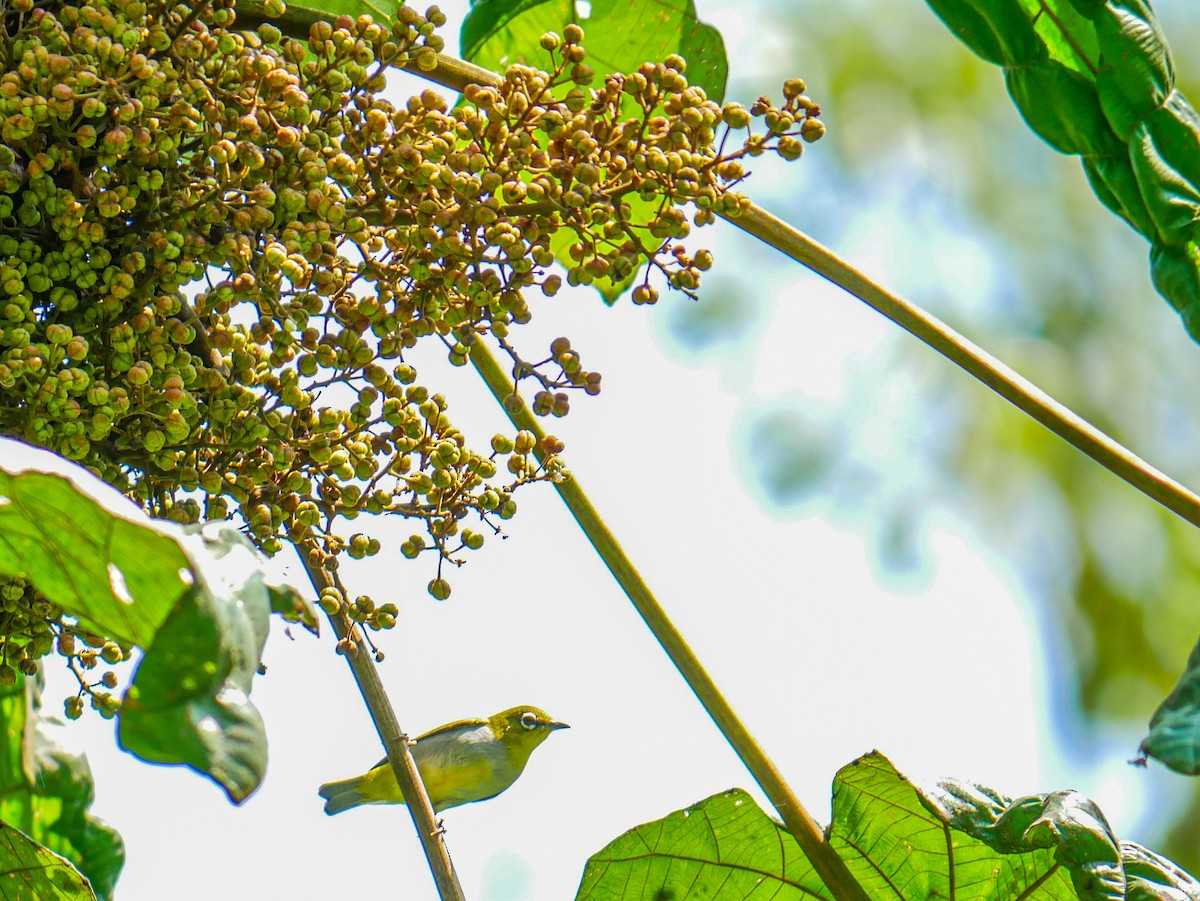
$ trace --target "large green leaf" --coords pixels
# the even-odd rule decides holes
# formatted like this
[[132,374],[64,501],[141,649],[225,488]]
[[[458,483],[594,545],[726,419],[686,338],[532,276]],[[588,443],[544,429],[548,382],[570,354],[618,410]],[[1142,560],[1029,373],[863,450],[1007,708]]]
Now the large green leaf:
[[683,901],[742,901],[756,894],[777,900],[833,898],[790,834],[778,823],[766,815],[742,789],[731,789],[662,819],[630,830],[588,860],[576,901],[628,901],[659,898]]
[[1173,689],[1152,717],[1148,734],[1140,747],[1143,753],[1160,761],[1175,771],[1189,775],[1200,775],[1200,641],[1189,655],[1184,671]]
[[[67,886],[73,885],[62,857],[71,862],[89,881],[100,899],[110,899],[124,862],[124,846],[116,831],[88,813],[94,797],[92,774],[84,756],[68,752],[55,742],[55,733],[62,725],[40,715],[38,689],[34,681],[20,678],[15,685],[0,690],[0,721],[5,724],[6,742],[0,749],[0,822],[9,826],[0,842],[0,874],[10,874],[34,855],[40,863],[25,874],[25,895],[6,889],[5,876],[0,875],[0,898],[93,897],[92,893],[54,895],[55,880],[67,873]],[[25,842],[33,842],[57,857],[47,857],[29,850]]]
[[1060,152],[1080,155],[1097,198],[1152,242],[1151,269],[1155,288],[1175,307],[1194,340],[1200,338],[1200,116],[1175,88],[1170,51],[1147,0],[927,0],[950,29],[979,56],[1003,68],[1010,95],[1030,128]]
[[197,585],[168,617],[138,668],[133,683],[122,701],[117,735],[123,748],[151,762],[186,765],[212,777],[237,804],[256,789],[264,774],[267,758],[266,735],[260,715],[249,699],[252,680],[258,670],[268,631],[271,592],[263,577],[259,555],[234,527],[213,523],[189,534],[186,541],[196,565]]
[[125,644],[148,647],[172,608],[191,591],[191,565],[179,539],[179,528],[171,523],[156,522],[112,488],[83,469],[51,453],[8,439],[0,439],[0,572],[11,575],[26,573],[40,593],[91,629]]
[[[1009,862],[1037,849],[1053,856],[1054,864],[1042,878],[1048,884],[1052,873],[1068,873],[1076,896],[1084,901],[1141,901],[1200,898],[1200,883],[1172,862],[1135,843],[1117,839],[1097,805],[1075,791],[1060,791],[1013,801],[989,789],[970,783],[948,779],[918,788],[922,801],[956,836],[953,853],[958,854],[957,834],[964,834],[983,843],[990,850],[1002,853]],[[1011,892],[996,897],[1021,897],[1015,884]]]
[[722,39],[718,30],[698,20],[693,0],[593,0],[588,18],[582,18],[576,0],[472,0],[470,11],[463,22],[460,38],[462,57],[497,72],[518,61],[543,67],[546,56],[539,46],[540,36],[547,32],[561,33],[567,24],[580,24],[585,30],[588,61],[600,77],[613,72],[634,72],[643,62],[660,62],[673,53],[686,59],[688,83],[702,87],[711,100],[722,102],[728,76],[728,64]]
[[[660,62],[673,53],[682,56],[688,63],[686,75],[690,84],[700,86],[711,100],[722,101],[729,71],[723,40],[716,29],[698,20],[692,0],[596,0],[590,4],[590,15],[583,20],[576,0],[474,0],[461,28],[460,39],[462,57],[486,68],[502,71],[510,64],[523,63],[545,68],[551,58],[538,44],[542,33],[561,32],[569,23],[581,24],[586,33],[587,63],[595,70],[597,82],[609,74],[634,72],[645,62]],[[633,284],[638,275],[636,271],[621,281],[599,278],[591,284],[610,305]],[[579,239],[571,229],[561,229],[552,238],[551,249],[565,268],[573,265],[568,249]],[[636,224],[651,220],[658,204],[631,194],[624,198],[630,207],[630,220]]]
[[0,820],[0,897],[14,901],[95,901],[96,897],[86,879],[63,857],[42,846],[16,828]]
[[254,548],[233,528],[213,523],[198,531],[154,519],[90,473],[48,452],[0,438],[0,574],[26,574],[41,593],[96,632],[147,650],[120,712],[120,735],[126,750],[154,762],[186,764],[212,777],[238,803],[256,787],[265,769],[266,742],[259,716],[248,700],[250,682],[259,665],[269,611],[274,607],[315,627],[315,612],[296,592],[267,578]]
[[[1095,804],[1070,791],[1012,801],[981,786],[948,779],[920,788],[898,773],[884,756],[872,752],[838,771],[833,788],[833,821],[827,832],[828,841],[869,897],[919,901],[935,898],[964,898],[1000,901],[1036,898],[1045,901],[1200,898],[1200,884],[1166,860],[1132,843],[1118,842]],[[624,834],[588,861],[576,901],[625,901],[654,898],[693,901],[833,899],[787,829],[761,811],[746,792],[735,788]]]

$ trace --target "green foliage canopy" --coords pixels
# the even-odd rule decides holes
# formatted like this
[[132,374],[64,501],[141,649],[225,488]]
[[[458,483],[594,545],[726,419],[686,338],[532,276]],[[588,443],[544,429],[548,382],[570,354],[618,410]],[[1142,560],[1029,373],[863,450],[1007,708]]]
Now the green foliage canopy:
[[960,39],[987,61],[1004,68],[1007,89],[1030,127],[1060,152],[1079,155],[1098,198],[1151,242],[1152,275],[1156,288],[1180,314],[1191,336],[1200,341],[1200,254],[1197,225],[1200,220],[1200,117],[1176,86],[1170,51],[1149,3],[1144,0],[1025,0],[997,3],[986,0],[929,0],[930,5]]

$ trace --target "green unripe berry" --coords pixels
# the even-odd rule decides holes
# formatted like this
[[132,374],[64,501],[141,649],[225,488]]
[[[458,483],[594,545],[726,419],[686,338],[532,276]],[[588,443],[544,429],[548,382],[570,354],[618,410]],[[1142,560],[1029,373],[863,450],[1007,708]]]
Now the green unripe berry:
[[430,595],[439,601],[447,599],[451,593],[451,586],[445,579],[437,578],[429,582],[427,589]]
[[802,155],[803,149],[803,143],[799,140],[789,135],[781,137],[777,145],[776,149],[780,156],[789,161],[793,161],[797,159]]
[[794,78],[784,81],[783,92],[786,99],[791,100],[805,93],[807,89],[805,81],[800,78]]
[[721,117],[723,122],[730,127],[736,129],[745,129],[750,123],[751,119],[751,115],[741,104],[730,102],[725,105],[722,109]]
[[105,642],[100,651],[100,656],[107,664],[114,665],[124,660],[124,654],[119,646],[113,642]]
[[58,324],[51,324],[46,329],[46,339],[56,346],[65,346],[70,342],[73,336],[72,330],[69,326]]
[[334,596],[322,594],[318,601],[318,605],[326,615],[333,616],[337,614],[341,608],[340,600]]
[[143,447],[150,453],[156,453],[162,450],[166,446],[167,436],[163,431],[157,429],[153,429],[146,432],[143,438]]
[[656,303],[658,299],[658,291],[651,286],[643,284],[636,287],[632,293],[632,300],[635,305],[650,305]]

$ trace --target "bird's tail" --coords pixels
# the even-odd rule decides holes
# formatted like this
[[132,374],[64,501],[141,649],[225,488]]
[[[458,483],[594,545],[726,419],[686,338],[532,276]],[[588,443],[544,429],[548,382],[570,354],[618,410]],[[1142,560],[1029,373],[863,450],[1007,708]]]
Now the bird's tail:
[[362,782],[362,776],[331,782],[321,785],[318,791],[320,796],[325,799],[324,811],[328,815],[333,815],[369,802],[359,790]]

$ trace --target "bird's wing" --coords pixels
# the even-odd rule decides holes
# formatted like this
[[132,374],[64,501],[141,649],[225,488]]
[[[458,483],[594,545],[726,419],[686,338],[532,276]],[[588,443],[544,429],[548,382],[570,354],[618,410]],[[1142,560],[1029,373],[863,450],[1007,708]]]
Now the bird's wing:
[[484,721],[458,723],[425,736],[413,747],[413,754],[430,797],[437,799],[435,806],[440,810],[493,796],[508,787],[519,772],[510,766],[506,747],[497,740],[489,723]]
[[[453,722],[436,728],[418,736],[414,741],[419,742],[430,737],[447,738],[479,729],[479,727],[488,725],[488,720],[482,719],[467,719]],[[381,760],[374,765],[372,769],[388,765],[388,759],[385,755]],[[414,756],[419,758],[420,754],[414,749]],[[441,746],[441,742],[435,740],[434,745]]]
[[427,738],[445,733],[447,735],[473,730],[488,724],[488,720],[484,719],[465,719],[445,724],[418,736],[415,740],[419,742]]

